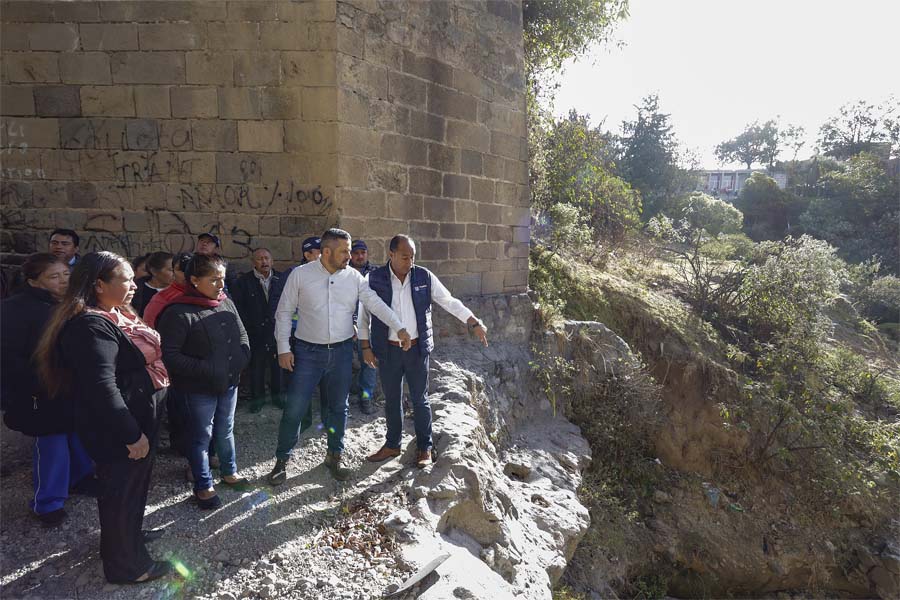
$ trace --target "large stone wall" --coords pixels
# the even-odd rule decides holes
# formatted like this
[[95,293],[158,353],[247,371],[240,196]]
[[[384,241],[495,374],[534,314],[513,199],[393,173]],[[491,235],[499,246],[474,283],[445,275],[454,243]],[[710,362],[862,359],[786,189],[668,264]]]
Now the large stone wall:
[[339,135],[338,204],[344,226],[368,238],[384,239],[396,232],[408,233],[420,240],[420,260],[441,275],[459,295],[525,291],[527,280],[529,210],[521,8],[519,1],[497,0],[422,1],[418,0],[339,0],[337,18]]
[[2,1],[2,46],[0,152],[2,183],[2,250],[7,264],[46,246],[47,233],[55,227],[71,227],[82,235],[82,252],[106,248],[132,257],[158,248],[174,252],[192,249],[197,233],[214,230],[223,238],[223,255],[245,261],[253,247],[267,246],[282,266],[299,262],[301,239],[336,224],[369,241],[373,260],[384,260],[386,239],[401,231],[419,239],[420,262],[434,268],[461,295],[523,291],[527,282],[528,206],[520,2],[504,0],[321,0],[275,1],[76,0],[67,2]]

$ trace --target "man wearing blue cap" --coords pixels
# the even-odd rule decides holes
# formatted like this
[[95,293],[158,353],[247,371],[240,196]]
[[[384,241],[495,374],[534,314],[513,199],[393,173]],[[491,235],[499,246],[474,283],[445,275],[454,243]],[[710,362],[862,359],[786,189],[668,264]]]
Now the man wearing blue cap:
[[[373,396],[376,383],[376,370],[365,363],[363,359],[361,345],[357,341],[357,352],[360,368],[357,384],[359,397],[360,410],[365,414],[372,414],[374,410]],[[376,267],[371,265],[368,259],[368,248],[366,242],[362,240],[354,240],[351,249],[351,266],[357,270],[364,278]]]
[[302,265],[315,260],[321,255],[321,238],[313,236],[315,237],[309,237],[303,240],[302,247],[303,258],[300,265]]

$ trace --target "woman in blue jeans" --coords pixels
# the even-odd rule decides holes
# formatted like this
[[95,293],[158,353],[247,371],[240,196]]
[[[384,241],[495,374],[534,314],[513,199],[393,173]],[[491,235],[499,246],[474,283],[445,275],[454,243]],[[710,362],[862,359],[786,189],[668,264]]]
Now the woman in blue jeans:
[[221,501],[215,490],[209,464],[208,447],[211,438],[214,442],[219,458],[222,483],[231,487],[245,485],[246,480],[237,476],[233,425],[240,375],[250,358],[249,340],[234,304],[224,293],[226,265],[220,257],[195,254],[185,267],[186,291],[163,310],[156,323],[162,339],[163,360],[172,379],[172,387],[185,397],[188,420],[185,435],[185,444],[194,479],[194,496],[201,510],[221,507]]

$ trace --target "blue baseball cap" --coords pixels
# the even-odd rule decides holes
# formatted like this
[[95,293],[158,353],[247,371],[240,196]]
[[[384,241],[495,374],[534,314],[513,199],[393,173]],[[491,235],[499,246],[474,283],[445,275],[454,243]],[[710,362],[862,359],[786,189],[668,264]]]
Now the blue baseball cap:
[[321,239],[318,237],[309,237],[304,240],[302,246],[302,251],[305,252],[313,250],[321,250]]
[[352,242],[351,251],[355,251],[359,249],[368,250],[367,244],[362,240],[356,240]]

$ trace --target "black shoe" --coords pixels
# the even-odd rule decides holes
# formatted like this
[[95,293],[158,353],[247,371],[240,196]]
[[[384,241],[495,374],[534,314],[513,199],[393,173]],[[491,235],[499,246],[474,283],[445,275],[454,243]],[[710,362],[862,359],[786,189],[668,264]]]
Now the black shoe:
[[274,394],[272,398],[273,404],[278,408],[283,409],[286,404],[285,396],[281,394]]
[[255,401],[250,403],[248,407],[248,411],[252,414],[256,414],[261,412],[264,403]]
[[70,493],[96,498],[100,497],[102,490],[102,486],[100,481],[93,475],[88,475],[80,480],[72,489]]
[[59,526],[67,517],[67,512],[62,508],[50,512],[41,514],[37,514],[37,518],[41,521],[42,525],[47,528]]
[[268,482],[270,485],[277,486],[282,484],[286,481],[287,475],[286,473],[287,461],[283,460],[277,459],[274,468],[267,477]]
[[217,509],[222,506],[222,502],[217,494],[205,499],[198,497],[195,492],[194,499],[197,503],[198,507],[202,510],[213,510]]
[[159,539],[162,538],[165,533],[165,528],[158,528],[147,530],[142,530],[142,537],[145,544],[150,543]]
[[368,415],[375,413],[375,409],[374,402],[370,399],[361,399],[360,402],[360,409],[363,414]]
[[110,580],[110,583],[120,583],[128,585],[134,585],[146,583],[166,576],[173,572],[173,568],[170,562],[164,561],[155,561],[148,571],[137,580],[119,582]]

